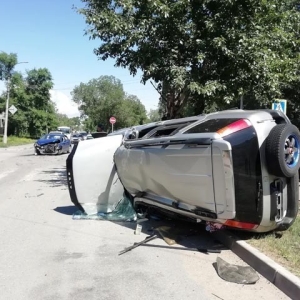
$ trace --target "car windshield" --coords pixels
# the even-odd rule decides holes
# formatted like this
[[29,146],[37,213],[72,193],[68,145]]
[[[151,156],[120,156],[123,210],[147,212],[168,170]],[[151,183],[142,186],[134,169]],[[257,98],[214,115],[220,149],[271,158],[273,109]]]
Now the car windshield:
[[87,136],[87,132],[80,132],[80,135],[85,136]]
[[62,137],[60,135],[48,134],[43,136],[42,135],[41,139],[59,139]]

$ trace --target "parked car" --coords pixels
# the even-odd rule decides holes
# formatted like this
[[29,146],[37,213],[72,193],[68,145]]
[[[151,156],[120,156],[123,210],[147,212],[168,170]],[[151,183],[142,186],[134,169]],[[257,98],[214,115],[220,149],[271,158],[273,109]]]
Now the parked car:
[[71,142],[72,144],[76,144],[81,141],[85,140],[84,139],[82,135],[78,133],[76,133],[72,135],[71,138]]
[[71,149],[71,143],[67,136],[60,132],[50,132],[50,133],[43,136],[39,139],[38,139],[34,145],[34,150],[36,155],[45,154],[55,154],[70,153]]
[[87,138],[88,133],[86,131],[82,131],[78,133],[82,136],[83,140],[86,140]]
[[151,207],[169,215],[181,216],[201,222],[256,232],[266,232],[274,230],[285,230],[293,224],[298,212],[299,189],[298,185],[300,161],[299,157],[300,135],[299,131],[282,112],[273,110],[261,110],[249,111],[236,109],[188,118],[159,122],[144,126],[137,126],[119,135],[112,135],[77,145],[67,160],[67,170],[69,178],[69,189],[72,202],[85,212],[92,202],[98,208],[106,201],[107,209],[111,208],[124,191],[129,196],[136,210],[146,210]]

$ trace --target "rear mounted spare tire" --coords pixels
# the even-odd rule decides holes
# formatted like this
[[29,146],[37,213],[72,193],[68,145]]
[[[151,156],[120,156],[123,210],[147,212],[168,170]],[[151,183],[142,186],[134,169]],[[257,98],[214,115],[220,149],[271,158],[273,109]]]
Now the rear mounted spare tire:
[[300,165],[300,154],[299,150],[300,144],[300,135],[299,131],[297,127],[291,124],[279,124],[274,127],[271,131],[266,141],[266,157],[267,167],[269,171],[272,175],[280,177],[292,177],[298,172]]

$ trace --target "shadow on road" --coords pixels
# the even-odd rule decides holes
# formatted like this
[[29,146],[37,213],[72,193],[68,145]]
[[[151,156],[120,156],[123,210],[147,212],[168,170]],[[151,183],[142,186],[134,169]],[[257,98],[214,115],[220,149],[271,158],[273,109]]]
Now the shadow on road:
[[30,153],[28,154],[22,154],[18,156],[23,157],[24,157],[33,156],[31,157],[35,156],[34,153]]
[[40,174],[41,179],[37,180],[39,182],[45,183],[50,185],[52,187],[59,187],[64,186],[62,187],[67,187],[67,180],[66,169],[58,168],[52,168],[54,169],[43,171]]
[[[183,221],[176,219],[161,218],[156,220],[150,218],[143,221],[139,220],[138,224],[142,226],[141,232],[149,236],[156,235],[158,239],[163,239],[166,243],[164,246],[160,244],[155,243],[155,239],[151,244],[144,244],[140,246],[147,247],[176,250],[181,251],[192,251],[201,252],[206,255],[212,252],[218,253],[224,250],[229,250],[215,238],[214,233],[207,232],[204,225],[199,223]],[[132,234],[135,234],[137,226],[137,222],[111,222],[117,225],[126,227],[132,229]],[[141,237],[141,241],[145,238]],[[131,246],[129,242],[128,246]]]
[[69,216],[74,214],[74,213],[79,209],[74,206],[64,206],[60,207],[56,207],[55,209],[52,209],[57,212],[62,214],[69,215]]

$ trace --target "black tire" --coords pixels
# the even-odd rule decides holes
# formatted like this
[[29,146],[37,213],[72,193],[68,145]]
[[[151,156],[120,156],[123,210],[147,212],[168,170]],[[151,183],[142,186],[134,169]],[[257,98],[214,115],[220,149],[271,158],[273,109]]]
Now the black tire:
[[297,171],[296,175],[291,178],[287,178],[287,199],[288,201],[287,206],[287,210],[286,215],[283,220],[281,224],[277,227],[276,231],[284,231],[288,229],[294,222],[298,214],[299,204],[299,176]]
[[274,176],[291,178],[299,171],[300,163],[300,135],[299,131],[297,127],[291,124],[279,124],[274,127],[271,131],[266,141],[266,159],[268,171]]
[[36,149],[35,151],[35,155],[41,155],[40,151]]

